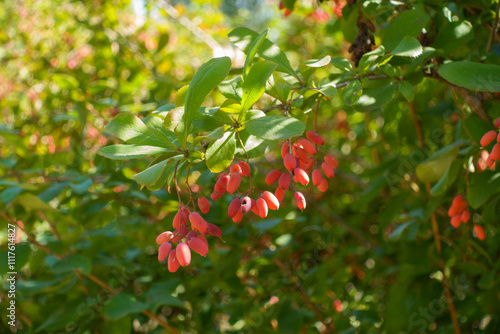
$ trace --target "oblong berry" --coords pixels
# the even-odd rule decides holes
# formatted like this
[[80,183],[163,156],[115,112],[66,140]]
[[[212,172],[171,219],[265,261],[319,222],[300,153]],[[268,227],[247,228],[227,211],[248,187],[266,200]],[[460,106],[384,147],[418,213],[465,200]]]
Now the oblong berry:
[[268,173],[265,179],[265,181],[266,185],[270,185],[274,183],[279,179],[282,174],[281,170],[279,169],[274,169]]
[[330,155],[325,155],[324,159],[332,168],[337,169],[339,164],[337,159],[334,157]]
[[268,208],[272,210],[278,210],[279,208],[279,201],[274,194],[268,191],[264,191],[261,195],[261,199],[262,197],[266,202]]
[[301,210],[305,209],[306,207],[306,201],[304,195],[300,192],[295,192],[294,196],[297,207]]
[[186,266],[190,264],[191,258],[191,252],[189,246],[185,243],[179,243],[176,248],[176,256],[177,260],[181,266]]
[[293,170],[297,165],[296,159],[292,154],[288,153],[287,153],[284,158],[284,165],[287,170]]
[[176,272],[178,269],[180,265],[177,259],[176,255],[176,251],[175,249],[171,251],[168,257],[168,270],[171,272]]
[[240,211],[242,202],[241,201],[239,198],[235,198],[230,204],[228,208],[228,214],[229,218],[232,218]]
[[320,183],[322,178],[322,174],[320,170],[318,169],[314,169],[312,173],[312,181],[314,186],[318,186]]
[[491,155],[489,155],[486,161],[486,165],[488,168],[492,168],[495,163],[496,162],[492,159]]
[[209,250],[208,246],[201,240],[197,238],[193,238],[189,240],[188,241],[188,245],[190,249],[199,254],[202,256],[206,256]]
[[497,143],[500,143],[500,133],[499,131],[497,138]]
[[158,252],[158,260],[161,262],[165,260],[169,254],[172,248],[172,247],[171,243],[167,242],[164,242],[164,243],[160,245]]
[[300,163],[304,163],[304,164],[308,162],[309,158],[308,154],[307,153],[304,149],[297,147],[295,151],[295,156],[299,159]]
[[307,139],[303,138],[300,138],[298,142],[302,145],[304,150],[310,155],[315,155],[316,153],[316,149],[313,143]]
[[197,199],[198,206],[200,210],[203,214],[207,214],[209,212],[210,208],[210,203],[205,197],[201,197]]
[[326,192],[328,189],[328,181],[324,178],[323,177],[320,183],[317,187],[319,191],[324,192]]
[[474,229],[473,227],[474,232],[479,240],[484,240],[486,236],[483,227],[480,225],[474,225]]
[[174,237],[174,236],[173,232],[169,231],[166,231],[157,236],[156,241],[157,244],[160,245],[164,243],[165,242],[171,241]]
[[241,167],[241,172],[243,176],[248,177],[250,176],[251,172],[251,170],[249,164],[245,161],[241,161],[237,164]]
[[189,220],[192,226],[193,230],[196,230],[204,234],[206,233],[208,228],[208,224],[199,213],[195,212],[194,212],[189,215]]
[[259,211],[255,200],[253,199],[251,199],[251,210],[254,214],[259,215]]
[[500,143],[496,143],[498,144],[495,144],[490,154],[490,156],[493,161],[497,161],[500,157]]
[[497,136],[497,132],[493,130],[491,130],[484,134],[480,141],[480,145],[484,147],[488,146],[489,144],[495,140]]
[[471,214],[469,210],[464,210],[461,215],[461,220],[463,223],[467,223],[470,220]]
[[179,228],[180,225],[181,213],[179,210],[175,215],[173,221],[173,223],[172,224],[175,229]]
[[285,190],[290,186],[291,182],[291,177],[289,173],[284,173],[280,176],[279,181],[279,187]]
[[242,178],[241,174],[237,173],[232,173],[231,176],[227,185],[227,192],[231,194],[232,194],[237,190],[241,183]]
[[301,168],[295,168],[294,171],[294,175],[297,179],[297,181],[303,185],[307,185],[309,182],[309,177],[307,173]]
[[208,226],[208,233],[216,237],[221,237],[222,233],[221,229],[216,225],[211,223],[209,223]]
[[252,206],[252,200],[250,197],[246,196],[242,199],[241,204],[241,209],[244,214],[245,214],[251,210]]
[[463,200],[463,196],[460,194],[455,196],[452,202],[452,206],[459,207],[460,204]]
[[211,194],[211,196],[210,196],[213,201],[214,199],[214,201],[219,199],[220,198],[221,198],[224,193],[220,193],[220,192],[214,190]]
[[461,222],[461,214],[457,214],[452,217],[450,222],[451,224],[454,228],[458,228],[460,226]]
[[266,202],[263,198],[260,198],[256,200],[256,206],[258,210],[258,213],[261,218],[263,218],[267,217],[268,211],[267,203]]
[[197,237],[197,235],[198,235],[196,231],[191,231],[187,233],[186,238],[187,239],[194,238],[192,237]]
[[457,206],[453,206],[453,205],[449,208],[448,213],[448,215],[450,218],[460,213],[459,211],[459,207]]
[[285,156],[288,152],[289,154],[289,146],[288,141],[286,141],[282,144],[281,149],[281,154],[283,160]]
[[242,174],[241,167],[239,164],[232,164],[230,167],[230,172],[231,174],[236,173]]
[[275,194],[275,196],[278,200],[279,202],[283,201],[284,197],[286,193],[286,189],[278,186],[274,194]]
[[234,217],[232,217],[233,222],[238,223],[242,221],[243,217],[243,213],[241,209],[239,209]]
[[324,144],[324,140],[320,135],[313,131],[309,131],[306,133],[306,137],[312,141],[316,144],[318,145],[322,145]]
[[499,119],[498,117],[494,123],[494,125],[497,129],[498,128],[500,127],[500,116]]
[[333,168],[329,163],[325,162],[324,161],[321,165],[323,172],[327,178],[335,177],[334,176],[334,172]]
[[229,182],[230,176],[226,174],[222,174],[219,178],[214,187],[216,191],[220,193],[224,193],[226,190],[228,182]]
[[197,238],[199,239],[207,245],[208,248],[208,242],[205,236],[203,235],[198,235]]

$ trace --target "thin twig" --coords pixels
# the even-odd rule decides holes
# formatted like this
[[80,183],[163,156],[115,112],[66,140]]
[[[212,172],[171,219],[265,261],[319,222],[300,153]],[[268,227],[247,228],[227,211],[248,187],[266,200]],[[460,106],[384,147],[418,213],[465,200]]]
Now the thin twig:
[[[250,167],[249,162],[249,157],[247,152],[244,146],[242,141],[238,130],[236,128],[236,133],[238,137],[240,144],[241,145],[244,152],[246,156],[246,160],[248,167]],[[252,189],[252,181],[251,172],[250,170],[249,178],[249,182],[250,184],[249,189],[249,193],[251,193]]]
[[498,1],[498,4],[497,4],[495,16],[494,23],[490,32],[490,34],[487,46],[486,53],[488,53],[491,51],[494,39],[498,26],[499,17],[500,5],[500,1]]

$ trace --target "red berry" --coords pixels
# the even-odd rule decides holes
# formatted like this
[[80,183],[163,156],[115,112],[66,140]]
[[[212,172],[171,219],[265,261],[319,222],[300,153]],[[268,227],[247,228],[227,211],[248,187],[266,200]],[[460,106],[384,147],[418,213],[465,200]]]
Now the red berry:
[[316,144],[318,145],[322,145],[324,144],[324,140],[323,139],[320,135],[313,131],[309,131],[306,133],[306,137]]
[[251,199],[251,210],[254,214],[259,215],[259,211],[255,200],[253,199]]
[[461,222],[461,214],[456,214],[458,215],[454,215],[451,219],[451,225],[456,228],[458,228],[460,226]]
[[187,243],[190,249],[199,254],[202,256],[206,256],[209,250],[207,245],[201,240],[197,238],[193,238],[187,241],[189,242]]
[[168,270],[171,272],[176,272],[178,269],[180,265],[177,259],[176,255],[176,251],[175,249],[171,251],[168,257]]
[[230,174],[232,174],[237,173],[242,174],[241,168],[239,164],[234,164],[230,166]]
[[159,246],[160,245],[173,239],[174,235],[171,231],[167,231],[162,233],[156,238],[156,242]]
[[180,220],[181,214],[179,210],[174,217],[173,222],[173,226],[175,229],[179,228],[180,224]]
[[500,143],[496,143],[498,144],[495,144],[490,154],[490,156],[493,161],[497,161],[500,157]]
[[470,220],[471,214],[469,210],[464,210],[461,215],[461,220],[463,223],[467,223]]
[[306,201],[304,195],[300,192],[295,192],[295,194],[294,196],[297,207],[301,210],[305,209],[306,207]]
[[241,168],[241,172],[243,176],[248,177],[250,176],[251,172],[251,171],[250,167],[248,163],[244,161],[240,161],[238,164]]
[[214,190],[218,192],[223,194],[226,190],[228,182],[229,182],[230,176],[226,174],[222,174],[219,178],[215,185]]
[[500,143],[500,133],[499,131],[497,138],[497,143]]
[[324,159],[332,168],[337,169],[339,165],[338,160],[334,157],[330,155],[325,155]]
[[198,206],[200,210],[203,214],[207,214],[209,212],[210,208],[210,204],[208,200],[205,197],[201,197],[197,199]]
[[308,175],[303,169],[299,168],[295,168],[294,171],[294,175],[297,179],[297,181],[301,183],[303,185],[307,185],[309,182],[309,177]]
[[453,206],[453,205],[449,208],[448,212],[448,216],[451,217],[452,217],[460,213],[459,210],[458,206]]
[[484,147],[488,146],[494,140],[495,140],[497,136],[497,132],[493,130],[491,130],[484,134],[480,141],[480,145]]
[[241,204],[241,210],[243,213],[244,214],[248,213],[251,209],[252,205],[252,200],[250,197],[246,196],[242,199]]
[[207,245],[208,248],[208,242],[205,236],[203,235],[198,235],[197,238],[199,239]]
[[234,217],[232,218],[233,222],[237,223],[241,222],[241,221],[243,218],[243,214],[242,210],[238,210],[238,211]]
[[460,204],[463,200],[463,196],[460,194],[455,196],[452,202],[452,206],[459,207]]
[[266,202],[263,198],[260,198],[256,200],[256,207],[258,208],[258,212],[260,217],[263,218],[267,217],[268,211],[267,203]]
[[216,225],[211,223],[209,223],[208,226],[208,233],[216,237],[221,237],[222,233],[221,229]]
[[300,138],[298,142],[302,145],[304,149],[309,155],[313,155],[316,154],[316,149],[313,143],[307,139],[303,138]]
[[297,147],[295,150],[295,155],[299,160],[302,163],[307,163],[309,159],[309,157],[307,153],[303,148]]
[[334,176],[334,171],[331,165],[326,162],[323,162],[321,166],[323,172],[327,178],[335,177]]
[[278,186],[274,194],[275,194],[276,199],[277,198],[279,202],[283,201],[286,191],[286,189]]
[[287,153],[284,158],[284,165],[287,170],[291,170],[295,168],[297,164],[296,162],[296,158],[292,155],[293,154]]
[[285,190],[289,187],[291,182],[291,178],[290,174],[286,173],[284,173],[280,176],[279,183],[279,187]]
[[229,218],[233,218],[240,210],[242,202],[241,201],[239,198],[235,198],[230,204],[228,208],[228,214]]
[[500,117],[498,118],[497,119],[494,123],[495,128],[499,128],[500,126]]
[[326,192],[328,189],[328,183],[326,179],[324,178],[323,177],[320,183],[317,188],[318,188],[318,190],[322,192]]
[[284,16],[287,17],[293,12],[289,9],[285,9]]
[[203,234],[207,232],[208,227],[208,223],[204,220],[202,216],[196,212],[194,212],[189,215],[189,220],[193,229],[193,230],[197,230]]
[[196,231],[190,231],[188,234],[187,232],[186,239],[194,238],[192,237],[197,237],[197,235],[198,235]]
[[158,260],[161,262],[165,260],[169,254],[172,248],[172,246],[169,242],[165,242],[159,247],[158,256]]
[[190,264],[191,258],[191,254],[189,246],[185,243],[179,243],[176,248],[176,256],[177,260],[181,266],[186,266]]
[[274,169],[268,173],[265,179],[265,181],[266,185],[270,185],[276,182],[280,177],[282,173],[280,169]]
[[227,186],[227,192],[231,194],[232,194],[237,190],[241,183],[242,178],[241,174],[237,173],[232,173],[231,176]]
[[281,149],[281,153],[282,159],[284,159],[286,154],[289,153],[289,145],[287,141],[285,141],[282,145]]
[[279,201],[274,194],[268,191],[264,191],[261,195],[261,199],[262,197],[266,202],[268,208],[272,210],[278,210],[279,208]]
[[215,201],[216,200],[217,200],[222,197],[222,195],[225,193],[221,193],[214,190],[214,192],[212,192],[210,198],[211,196],[211,199]]
[[495,163],[496,162],[492,159],[491,155],[489,155],[486,161],[486,165],[488,168],[492,168]]
[[486,236],[483,227],[480,225],[474,225],[474,229],[473,227],[474,232],[479,240],[484,240]]
[[312,178],[313,184],[314,186],[318,186],[320,184],[322,177],[321,171],[317,169],[314,169],[312,173]]

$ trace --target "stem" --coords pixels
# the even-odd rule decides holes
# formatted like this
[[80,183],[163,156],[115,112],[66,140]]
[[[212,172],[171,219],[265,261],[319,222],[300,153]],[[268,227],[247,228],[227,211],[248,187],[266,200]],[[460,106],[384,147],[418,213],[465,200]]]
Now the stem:
[[[247,152],[244,146],[242,141],[238,130],[236,128],[236,133],[241,146],[246,156],[246,161],[248,166],[250,166],[249,163],[249,157]],[[253,192],[252,191],[252,181],[251,172],[250,170],[249,179],[250,186],[249,189],[249,193]]]
[[174,181],[178,198],[179,203],[179,207],[180,207],[182,202],[181,200],[180,193],[180,189],[178,185],[177,178],[177,172],[178,166],[180,162],[180,159],[175,166],[174,175]]
[[486,53],[488,53],[491,51],[498,24],[499,18],[500,5],[500,1],[498,1],[498,4],[497,4],[495,16],[494,23],[490,32],[490,34],[487,46]]

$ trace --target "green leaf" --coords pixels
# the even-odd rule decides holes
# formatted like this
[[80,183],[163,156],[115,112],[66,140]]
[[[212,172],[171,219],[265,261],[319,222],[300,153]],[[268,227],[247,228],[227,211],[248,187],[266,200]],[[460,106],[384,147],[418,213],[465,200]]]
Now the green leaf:
[[147,186],[153,186],[159,180],[163,173],[168,163],[174,163],[175,158],[179,159],[183,155],[179,155],[172,158],[164,160],[154,165],[149,167],[145,170],[139,173],[134,175],[134,178],[139,184]]
[[361,72],[372,71],[376,69],[379,64],[380,60],[382,59],[385,54],[385,48],[381,45],[374,50],[364,54],[360,60],[358,67],[358,68]]
[[486,64],[462,61],[460,62],[451,62],[441,66],[438,72],[442,77],[452,84],[474,90],[492,92],[500,92],[500,65]]
[[228,75],[231,67],[231,61],[229,57],[223,57],[219,58],[215,58],[202,65],[196,73],[191,81],[186,95],[186,99],[182,121],[184,125],[184,134],[181,143],[185,149],[186,148],[188,132],[192,122],[205,97]]
[[248,121],[245,128],[250,134],[263,139],[272,140],[282,140],[301,135],[305,129],[304,123],[292,117],[280,116],[267,116],[265,117],[261,117]]
[[155,155],[156,154],[168,152],[176,152],[170,149],[154,146],[132,145],[120,145],[114,145],[102,147],[96,152],[101,156],[116,160],[131,159]]
[[432,188],[430,194],[433,196],[439,196],[443,195],[448,188],[456,179],[460,170],[462,165],[462,161],[454,161],[451,166],[436,184]]
[[45,331],[53,332],[57,330],[65,329],[67,326],[77,322],[78,319],[84,315],[89,314],[89,306],[86,300],[82,298],[70,301],[66,301],[63,305],[55,310],[50,310],[50,314],[46,319],[36,330],[36,332]]
[[439,181],[450,167],[453,161],[455,160],[458,153],[458,148],[456,147],[464,143],[463,141],[457,141],[457,142],[442,148],[416,167],[416,173],[418,178],[423,182],[434,182]]
[[238,101],[231,99],[226,99],[220,107],[220,111],[222,111],[229,114],[239,114],[242,108],[240,103]]
[[86,275],[90,274],[92,267],[91,261],[86,257],[77,254],[73,254],[63,258],[62,260],[57,260],[50,268],[51,271],[56,274],[71,272],[76,269],[81,270]]
[[338,69],[345,72],[352,71],[352,67],[350,62],[346,59],[342,57],[335,57],[331,59],[331,64]]
[[236,146],[235,132],[226,132],[223,137],[215,141],[207,148],[206,155],[206,162],[207,166],[212,173],[217,173],[221,172],[229,166],[233,160]]
[[266,29],[254,40],[249,48],[243,69],[243,80],[245,80],[246,76],[247,76],[254,58],[266,38],[269,31],[269,27],[268,29]]
[[381,108],[391,101],[393,97],[395,92],[395,88],[393,82],[388,83],[378,87],[368,88],[364,89],[361,95],[356,101],[352,104],[355,109],[363,111],[369,111]]
[[175,96],[174,103],[175,107],[180,107],[185,105],[186,98],[189,87],[188,85],[185,85],[178,90]]
[[142,302],[137,301],[135,297],[129,294],[125,293],[121,293],[114,296],[110,301],[105,304],[104,308],[104,312],[107,318],[115,320],[120,318],[126,315],[143,311],[147,309],[147,304]]
[[337,89],[335,88],[335,84],[330,82],[316,89],[319,92],[323,95],[329,98],[331,98],[335,97],[337,93]]
[[253,106],[253,104],[257,102],[264,93],[266,86],[266,82],[269,78],[277,66],[275,63],[268,61],[260,61],[252,66],[250,70],[248,75],[242,85],[243,94],[241,110],[239,117],[239,120],[241,120],[245,112]]
[[[257,53],[257,56],[276,63],[278,66],[278,70],[282,71],[296,77],[297,75],[291,66],[285,53],[270,41],[266,38],[263,42],[261,47]],[[248,28],[241,27],[235,29],[228,34],[229,40],[246,54],[249,52],[252,41],[258,37],[258,33]]]
[[398,88],[400,93],[404,96],[407,101],[413,101],[415,94],[414,86],[407,81],[403,81],[399,83]]
[[440,49],[445,54],[450,54],[458,50],[462,47],[466,45],[474,36],[473,28],[471,23],[467,21],[461,21],[459,22],[451,22],[447,23],[444,27],[440,29],[433,44],[433,48]]
[[243,81],[241,76],[238,76],[232,79],[223,81],[219,84],[218,88],[222,95],[229,99],[233,99],[239,102],[240,104],[242,97],[242,90],[241,85],[242,81]]
[[416,9],[406,10],[400,13],[395,19],[391,21],[386,30],[381,43],[387,51],[391,51],[395,49],[406,36],[417,37],[421,34],[423,28],[426,26],[430,19],[429,15],[421,8],[414,8]]
[[405,222],[398,225],[390,235],[389,238],[389,240],[398,240],[400,239],[403,232],[409,227],[415,223],[415,220],[412,220]]
[[79,87],[79,81],[75,78],[72,76],[66,74],[56,73],[51,76],[53,81],[62,89],[69,89],[67,90],[75,89]]
[[181,307],[185,307],[186,303],[178,298],[171,296],[177,286],[179,285],[179,279],[173,279],[165,282],[154,283],[151,287],[145,294],[146,295],[150,310],[154,313],[158,307],[162,305]]
[[303,64],[309,67],[317,68],[319,67],[323,67],[329,64],[331,60],[331,57],[327,55],[327,56],[324,57],[320,59],[314,59],[308,60]]
[[479,208],[487,202],[492,196],[500,191],[500,173],[498,172],[484,171],[480,173],[469,174],[469,185],[467,195],[467,200],[470,205],[475,209]]
[[131,144],[164,147],[169,147],[169,145],[162,140],[163,134],[154,129],[150,128],[143,123],[138,117],[131,114],[119,114],[105,126],[106,131],[127,143]]
[[405,36],[392,52],[393,55],[407,57],[417,57],[422,54],[422,47],[417,39],[413,37],[407,36]]

